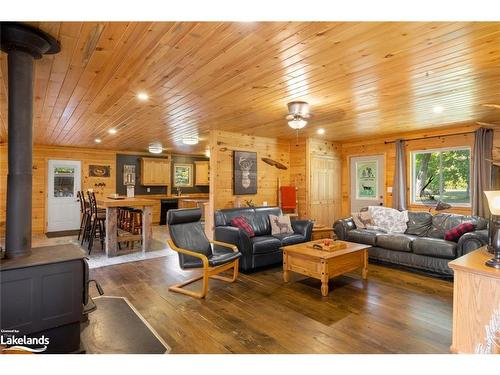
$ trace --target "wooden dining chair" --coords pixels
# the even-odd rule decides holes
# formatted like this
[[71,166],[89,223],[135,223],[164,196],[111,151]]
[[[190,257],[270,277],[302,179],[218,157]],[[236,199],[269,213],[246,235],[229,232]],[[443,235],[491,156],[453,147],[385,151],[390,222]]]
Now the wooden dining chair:
[[[192,209],[175,209],[167,211],[167,221],[170,237],[167,241],[170,247],[178,253],[180,267],[184,270],[188,269],[201,268],[203,272],[201,275],[178,284],[168,287],[170,291],[181,293],[196,298],[204,298],[208,292],[208,284],[209,278],[213,278],[228,282],[232,282],[236,281],[238,274],[239,259],[241,254],[235,245],[217,241],[210,241],[206,236],[200,221],[202,213],[200,208],[194,208]],[[203,278],[202,290],[198,292],[187,290],[184,287]],[[219,275],[220,273],[233,268],[233,277],[227,277]]]
[[105,228],[105,223],[106,217],[105,212],[98,209],[95,194],[92,190],[87,192],[88,196],[91,216],[91,226],[88,241],[88,248],[89,256],[92,250],[94,239],[99,238],[101,245],[101,250],[104,250]]
[[87,222],[87,219],[89,215],[88,213],[88,209],[87,209],[83,191],[77,191],[77,198],[80,204],[81,221],[80,226],[80,227],[77,239],[80,240],[81,236],[82,238],[82,242],[83,244],[83,239]]

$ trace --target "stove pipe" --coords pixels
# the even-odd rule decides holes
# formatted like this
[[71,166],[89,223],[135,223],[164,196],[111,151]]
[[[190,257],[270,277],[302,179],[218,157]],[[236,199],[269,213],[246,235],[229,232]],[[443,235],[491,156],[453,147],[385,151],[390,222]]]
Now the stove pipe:
[[7,258],[29,255],[31,251],[32,213],[32,191],[33,107],[33,60],[42,58],[43,54],[54,54],[60,52],[60,47],[57,41],[51,36],[37,29],[21,23],[0,22],[0,30],[1,50],[8,54],[8,170],[7,183],[6,250],[5,254]]

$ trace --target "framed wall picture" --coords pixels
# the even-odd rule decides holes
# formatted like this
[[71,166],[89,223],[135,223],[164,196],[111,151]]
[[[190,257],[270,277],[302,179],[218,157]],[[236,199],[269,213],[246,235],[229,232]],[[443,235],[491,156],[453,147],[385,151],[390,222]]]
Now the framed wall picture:
[[173,173],[174,178],[173,187],[193,187],[193,164],[174,164]]
[[134,165],[124,165],[123,168],[123,185],[129,186],[130,184],[131,186],[135,185],[136,174],[135,171],[136,166]]
[[375,161],[364,161],[356,163],[356,199],[371,199],[376,200],[378,196],[377,186],[378,176],[377,178],[378,170],[378,163],[375,159]]
[[89,177],[110,177],[110,166],[94,165],[89,165]]
[[248,195],[257,194],[257,152],[233,151],[233,195]]

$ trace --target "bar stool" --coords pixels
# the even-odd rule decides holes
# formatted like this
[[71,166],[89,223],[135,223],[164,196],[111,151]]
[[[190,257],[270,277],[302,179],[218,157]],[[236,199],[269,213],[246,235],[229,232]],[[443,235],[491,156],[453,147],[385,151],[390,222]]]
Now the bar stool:
[[88,191],[87,193],[89,200],[90,211],[91,217],[91,227],[88,240],[88,252],[90,256],[92,250],[94,239],[99,238],[101,245],[101,249],[104,250],[105,226],[106,215],[102,210],[98,210],[95,196],[95,192]]
[[87,221],[90,215],[89,210],[84,197],[84,192],[82,191],[77,191],[77,197],[80,204],[81,222],[79,231],[77,239],[80,240],[80,237],[82,237],[82,246],[83,244],[83,239],[85,234],[85,230],[87,225]]

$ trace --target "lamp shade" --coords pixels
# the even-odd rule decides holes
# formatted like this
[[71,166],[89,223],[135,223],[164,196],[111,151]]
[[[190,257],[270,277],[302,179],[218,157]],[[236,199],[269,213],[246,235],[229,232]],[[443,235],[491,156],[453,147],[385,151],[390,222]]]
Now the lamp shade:
[[489,209],[492,215],[500,215],[500,191],[483,191],[486,196],[488,203]]

